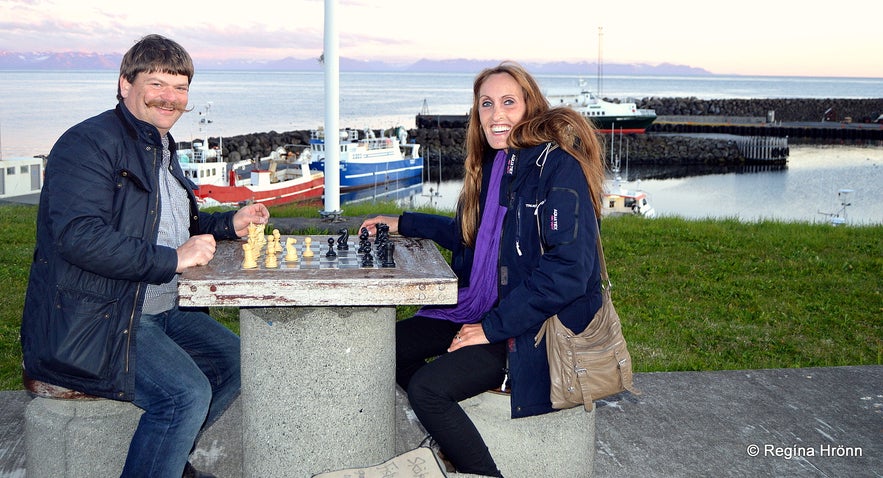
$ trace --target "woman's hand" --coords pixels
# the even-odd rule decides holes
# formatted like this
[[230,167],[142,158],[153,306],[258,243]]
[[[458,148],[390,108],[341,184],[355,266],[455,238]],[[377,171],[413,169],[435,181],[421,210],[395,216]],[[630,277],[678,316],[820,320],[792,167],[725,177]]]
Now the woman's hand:
[[469,345],[488,344],[489,342],[484,332],[480,322],[475,324],[464,324],[458,333],[453,339],[450,346],[447,350],[448,352],[452,352]]
[[398,224],[399,218],[396,216],[378,216],[371,219],[366,219],[361,225],[358,230],[359,234],[363,228],[367,229],[370,235],[376,235],[377,231],[375,227],[379,224],[385,224],[389,226],[389,233],[394,234],[398,233]]

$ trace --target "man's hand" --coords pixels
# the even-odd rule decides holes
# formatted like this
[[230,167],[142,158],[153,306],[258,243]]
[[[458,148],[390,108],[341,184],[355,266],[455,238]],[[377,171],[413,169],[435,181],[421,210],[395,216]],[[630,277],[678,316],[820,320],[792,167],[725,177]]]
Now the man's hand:
[[185,270],[191,267],[205,265],[213,258],[216,248],[216,243],[214,237],[209,234],[191,236],[184,244],[177,248],[178,263],[176,272],[181,273]]
[[269,220],[270,214],[266,206],[261,203],[253,203],[242,208],[233,216],[233,224],[235,232],[238,237],[243,237],[248,235],[248,228],[249,224],[257,224],[255,225],[266,224]]

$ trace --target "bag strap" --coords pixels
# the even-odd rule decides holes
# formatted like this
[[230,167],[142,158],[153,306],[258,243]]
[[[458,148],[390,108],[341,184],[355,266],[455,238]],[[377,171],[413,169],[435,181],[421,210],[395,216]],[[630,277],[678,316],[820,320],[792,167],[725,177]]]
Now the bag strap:
[[[602,288],[606,286],[608,290],[612,287],[612,283],[609,278],[601,238],[600,225],[597,230],[597,237],[596,242],[599,256],[601,271]],[[544,150],[537,159],[536,164],[541,168],[537,179],[541,178],[550,151],[554,150],[559,145],[549,142]],[[542,198],[544,199],[537,198],[537,207],[534,213],[537,224],[537,230],[541,254],[545,252],[543,245],[541,223],[540,225],[539,214],[540,205],[545,202],[545,191],[543,191]],[[542,184],[539,180],[537,184]]]
[[[600,232],[600,226],[597,230],[596,243],[600,261],[602,287],[608,294],[612,286],[607,270],[605,256],[604,256]],[[537,226],[538,239],[541,255],[546,251],[543,245],[542,232],[539,216],[540,205],[545,202],[545,193],[543,190],[542,198],[542,202],[538,196],[537,201],[537,206],[534,214]],[[550,151],[555,149],[557,145],[553,143],[548,143],[545,149],[538,158],[536,163],[540,168],[538,179],[542,177],[543,170]],[[540,342],[546,334],[549,320],[545,320],[535,337],[535,346],[538,346]]]

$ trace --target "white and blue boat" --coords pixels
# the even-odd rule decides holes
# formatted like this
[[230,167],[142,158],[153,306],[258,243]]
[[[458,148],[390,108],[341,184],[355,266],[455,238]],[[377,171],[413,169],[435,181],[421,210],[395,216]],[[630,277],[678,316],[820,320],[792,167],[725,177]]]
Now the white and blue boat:
[[[407,133],[402,126],[395,129],[395,134],[376,136],[372,130],[366,129],[363,134],[354,129],[340,130],[339,182],[341,192],[364,188],[375,187],[390,183],[402,183],[413,184],[414,180],[422,181],[423,171],[423,159],[420,155],[420,144],[407,142]],[[311,131],[310,148],[302,154],[309,154],[310,169],[325,172],[325,132],[322,128]]]

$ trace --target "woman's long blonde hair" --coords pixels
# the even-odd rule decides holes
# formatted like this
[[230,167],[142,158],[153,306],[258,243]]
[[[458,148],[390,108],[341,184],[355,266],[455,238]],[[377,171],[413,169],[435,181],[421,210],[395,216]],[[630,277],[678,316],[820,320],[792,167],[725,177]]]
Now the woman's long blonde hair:
[[464,181],[458,201],[458,206],[464,243],[470,247],[474,247],[480,216],[480,197],[482,181],[482,161],[491,148],[482,130],[479,112],[480,102],[480,90],[485,81],[492,75],[504,73],[512,77],[521,88],[526,108],[524,118],[532,118],[549,109],[549,105],[535,79],[521,66],[517,62],[505,61],[496,66],[483,70],[475,78],[473,88],[473,102],[467,130],[466,148],[467,153],[464,165]]
[[480,88],[491,75],[502,73],[510,75],[522,89],[526,108],[522,121],[513,127],[509,137],[509,147],[518,149],[530,147],[553,141],[578,160],[586,177],[595,210],[596,217],[600,217],[601,205],[601,193],[605,174],[602,158],[602,146],[597,137],[594,127],[578,113],[569,107],[550,107],[535,79],[519,64],[505,60],[497,66],[483,70],[476,77],[473,87],[474,98],[467,130],[467,154],[464,166],[465,171],[463,187],[458,200],[458,207],[464,243],[470,247],[474,247],[479,222],[480,198],[482,179],[482,161],[491,148],[482,130],[479,115]]

